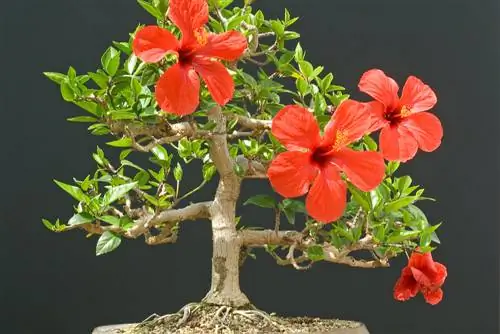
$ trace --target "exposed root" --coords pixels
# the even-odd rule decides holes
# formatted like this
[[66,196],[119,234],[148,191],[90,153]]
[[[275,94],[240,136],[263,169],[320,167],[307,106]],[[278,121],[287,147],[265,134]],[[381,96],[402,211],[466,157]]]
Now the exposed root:
[[194,329],[200,330],[200,333],[219,333],[223,334],[238,333],[242,326],[248,328],[253,328],[263,332],[283,332],[284,328],[279,322],[274,320],[272,316],[251,306],[244,308],[235,308],[228,306],[217,306],[204,303],[193,303],[185,306],[176,313],[159,316],[155,314],[150,316],[142,322],[129,329],[124,331],[124,334],[175,333],[181,333],[190,332]]

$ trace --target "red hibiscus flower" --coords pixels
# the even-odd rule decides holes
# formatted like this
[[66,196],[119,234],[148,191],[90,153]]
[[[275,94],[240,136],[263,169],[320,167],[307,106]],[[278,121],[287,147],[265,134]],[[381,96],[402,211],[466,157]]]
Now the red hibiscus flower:
[[399,301],[405,301],[415,296],[420,291],[423,295],[427,303],[434,305],[438,304],[443,298],[443,292],[441,288],[447,276],[447,270],[445,266],[439,263],[433,261],[431,253],[424,254],[415,252],[411,256],[408,266],[403,269],[401,276],[396,283],[394,290],[394,298]]
[[238,59],[243,53],[247,47],[247,40],[240,32],[232,31],[219,34],[207,33],[203,26],[208,22],[209,12],[206,0],[171,0],[168,15],[171,21],[180,29],[182,36],[180,41],[168,30],[155,26],[146,26],[138,31],[133,42],[133,53],[143,61],[149,63],[155,63],[160,61],[169,53],[176,54],[178,61],[165,72],[156,84],[156,99],[162,110],[181,116],[193,113],[199,104],[200,75],[205,82],[212,97],[219,105],[224,105],[232,98],[234,91],[234,83],[226,68],[215,59],[232,61]]
[[349,100],[341,104],[326,127],[322,138],[318,124],[313,116],[307,109],[297,106],[287,106],[276,115],[272,123],[272,133],[289,151],[280,154],[273,160],[268,170],[268,176],[275,191],[287,198],[299,197],[309,192],[306,201],[306,207],[310,215],[316,220],[326,223],[334,221],[341,217],[346,207],[346,184],[340,174],[342,170],[352,183],[363,191],[369,191],[378,186],[385,176],[385,168],[382,156],[377,152],[354,151],[346,146],[359,139],[366,133],[370,123],[368,105]]
[[398,94],[399,88],[396,82],[382,71],[377,69],[366,71],[359,82],[359,89],[377,100],[371,103],[373,122],[370,130],[374,131],[382,128],[380,136],[380,146],[383,156],[388,160],[405,162],[413,158],[419,148],[424,151],[431,152],[440,147],[443,131],[439,118],[426,111],[434,107],[437,102],[437,97],[430,87],[414,76],[408,78],[403,89],[401,98]]

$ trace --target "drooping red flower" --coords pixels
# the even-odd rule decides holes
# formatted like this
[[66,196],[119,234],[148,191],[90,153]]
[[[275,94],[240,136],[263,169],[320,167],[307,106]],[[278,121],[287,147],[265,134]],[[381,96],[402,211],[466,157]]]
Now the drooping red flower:
[[377,187],[383,179],[385,174],[385,166],[382,156],[377,152],[354,151],[346,146],[359,139],[367,132],[370,122],[367,105],[351,100],[347,100],[340,105],[325,128],[324,135],[321,136],[319,126],[314,117],[307,109],[299,106],[287,106],[276,115],[272,123],[272,133],[289,151],[280,154],[273,160],[268,170],[268,177],[275,191],[287,198],[299,197],[307,193],[306,206],[308,213],[315,219],[324,223],[332,222],[342,216],[346,206],[347,186],[340,173],[342,171],[353,184],[363,191],[370,191]]
[[419,148],[426,152],[434,151],[440,146],[443,133],[442,125],[438,118],[427,111],[433,108],[437,102],[437,97],[430,87],[414,76],[408,78],[404,86],[401,97],[398,96],[399,87],[396,82],[382,71],[377,69],[373,69],[364,73],[359,84],[359,89],[377,100],[369,104],[372,108],[373,123],[370,129],[372,131],[382,129],[380,136],[380,148],[384,158],[388,160],[405,162],[413,158]]
[[246,38],[240,33],[236,31],[230,31],[219,34],[208,33],[204,28],[209,16],[208,6],[206,0],[170,0],[168,17],[181,30],[182,36],[180,41],[169,31],[157,26],[146,26],[138,31],[132,44],[134,54],[143,61],[149,63],[157,63],[170,53],[176,54],[178,61],[165,72],[158,81],[156,87],[156,98],[159,105],[162,110],[181,116],[193,113],[199,104],[200,76],[204,80],[213,99],[220,105],[224,105],[232,98],[234,91],[234,82],[227,70],[218,60],[225,60],[232,61],[238,59],[243,53],[247,47]]
[[401,276],[396,283],[394,290],[394,298],[399,301],[405,301],[415,296],[418,292],[422,293],[427,303],[434,305],[438,304],[443,299],[443,292],[441,288],[447,276],[447,270],[445,266],[437,262],[434,262],[431,253],[423,253],[413,252],[411,256],[407,267],[402,270]]

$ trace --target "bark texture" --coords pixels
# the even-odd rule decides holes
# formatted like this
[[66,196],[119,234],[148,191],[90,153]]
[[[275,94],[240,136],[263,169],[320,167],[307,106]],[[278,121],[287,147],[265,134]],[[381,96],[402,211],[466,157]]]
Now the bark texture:
[[216,166],[220,176],[220,180],[214,201],[210,209],[212,223],[213,239],[212,273],[211,288],[204,300],[209,303],[237,307],[249,304],[249,299],[240,291],[239,276],[239,261],[241,245],[241,241],[237,232],[235,221],[236,203],[240,193],[241,180],[234,171],[234,162],[229,155],[226,130],[226,120],[219,107],[214,107],[209,114],[209,118],[217,124],[210,142],[210,156]]

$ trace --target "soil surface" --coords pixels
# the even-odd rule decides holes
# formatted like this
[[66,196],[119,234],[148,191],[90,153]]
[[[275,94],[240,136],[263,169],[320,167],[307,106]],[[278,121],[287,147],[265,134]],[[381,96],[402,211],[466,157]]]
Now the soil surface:
[[215,333],[224,334],[235,333],[250,334],[273,333],[302,333],[369,334],[364,325],[358,322],[333,319],[325,319],[301,317],[297,318],[283,318],[254,309],[234,309],[227,307],[223,307],[199,304],[191,304],[182,309],[177,313],[160,317],[155,316],[139,324],[104,327],[96,329],[92,334],[202,334]]

